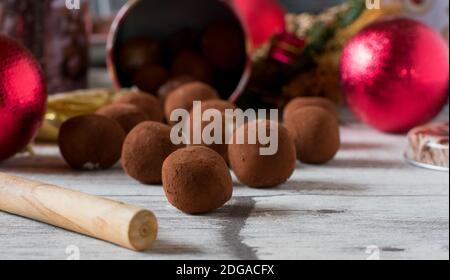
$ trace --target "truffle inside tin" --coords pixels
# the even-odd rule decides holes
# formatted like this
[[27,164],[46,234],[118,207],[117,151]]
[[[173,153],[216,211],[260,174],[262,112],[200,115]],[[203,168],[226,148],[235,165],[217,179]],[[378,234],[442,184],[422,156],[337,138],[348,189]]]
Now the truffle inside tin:
[[171,70],[172,76],[188,75],[194,78],[199,81],[209,84],[213,83],[213,71],[210,66],[206,59],[202,57],[199,53],[191,50],[182,50],[176,55],[172,64]]
[[132,73],[144,66],[153,65],[158,64],[161,60],[161,49],[158,43],[146,38],[136,38],[126,41],[120,50],[119,57],[120,64],[126,72]]
[[169,74],[167,70],[163,67],[158,65],[152,65],[150,66],[144,66],[138,69],[135,73],[133,79],[134,84],[141,90],[148,93],[155,94],[158,90],[169,78]]
[[244,63],[246,53],[245,38],[243,32],[238,25],[227,22],[215,22],[217,23],[210,24],[205,31],[202,40],[202,49],[203,53],[212,66],[221,70],[231,70],[235,69]]

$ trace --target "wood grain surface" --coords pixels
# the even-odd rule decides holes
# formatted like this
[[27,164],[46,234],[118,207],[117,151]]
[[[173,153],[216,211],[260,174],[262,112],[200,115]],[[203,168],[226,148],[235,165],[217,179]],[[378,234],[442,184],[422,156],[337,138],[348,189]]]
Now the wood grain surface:
[[[407,143],[405,136],[382,134],[356,122],[347,112],[343,112],[342,137],[343,145],[335,160],[324,166],[307,166],[298,164],[297,169],[289,182],[279,188],[264,190],[249,189],[235,181],[234,198],[224,207],[213,214],[201,216],[190,216],[179,212],[167,202],[161,186],[143,186],[126,176],[119,166],[107,171],[81,173],[70,170],[62,160],[56,147],[51,145],[40,145],[36,147],[36,157],[18,156],[0,165],[0,171],[18,175],[133,204],[150,209],[158,216],[160,226],[157,240],[150,251],[139,253],[27,219],[0,212],[0,259],[264,259],[449,259],[449,174],[412,167],[404,162],[403,153]],[[93,87],[107,87],[111,85],[105,70],[93,68],[90,73]],[[448,107],[438,119],[449,121]]]
[[157,215],[160,225],[159,237],[152,249],[142,253],[137,253],[97,240],[10,214],[0,213],[0,259],[66,259],[71,258],[92,259],[364,259],[371,258],[392,259],[449,259],[449,173],[431,171],[410,166],[404,162],[402,154],[406,143],[404,136],[382,134],[349,120],[342,126],[343,146],[336,159],[325,166],[307,166],[299,164],[291,180],[278,188],[263,190],[250,189],[235,181],[234,198],[223,208],[212,214],[200,216],[190,216],[179,212],[167,202],[161,186],[143,186],[126,176],[118,165],[110,171],[81,173],[70,170],[59,156],[58,149],[51,145],[37,145],[35,157],[19,156],[0,165],[0,171],[67,187],[88,193],[114,199],[150,209]]

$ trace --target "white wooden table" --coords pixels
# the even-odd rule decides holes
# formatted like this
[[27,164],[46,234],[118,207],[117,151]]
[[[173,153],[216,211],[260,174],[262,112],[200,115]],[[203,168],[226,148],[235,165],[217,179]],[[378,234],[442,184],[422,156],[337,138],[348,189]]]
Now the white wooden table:
[[342,126],[343,146],[336,159],[325,166],[311,166],[299,165],[291,180],[278,188],[263,190],[250,189],[236,182],[234,196],[231,202],[213,214],[201,216],[190,216],[179,212],[167,202],[161,186],[143,186],[126,176],[119,166],[109,171],[80,173],[70,170],[61,159],[55,146],[36,146],[36,157],[20,156],[0,165],[0,171],[5,172],[64,186],[89,193],[142,206],[153,210],[159,218],[160,234],[153,249],[143,253],[137,253],[103,242],[30,220],[0,212],[0,259],[64,259],[79,255],[81,259],[366,259],[370,257],[385,259],[449,259],[449,173],[431,171],[410,166],[404,163],[402,155],[406,140],[404,136],[384,135],[355,122],[346,121]]
[[[0,212],[0,259],[64,259],[76,257],[78,251],[80,259],[365,259],[370,258],[393,259],[449,259],[449,174],[411,167],[403,161],[403,153],[406,142],[405,136],[385,135],[368,128],[344,114],[342,129],[343,146],[335,160],[325,166],[311,166],[299,165],[290,181],[276,189],[258,190],[245,187],[235,181],[234,198],[223,208],[213,214],[202,216],[190,216],[179,212],[167,202],[161,186],[143,186],[126,176],[119,166],[109,171],[80,173],[71,170],[65,165],[55,146],[37,146],[35,157],[19,156],[0,165],[0,171],[43,181],[149,208],[158,215],[160,226],[159,237],[152,250],[142,253],[137,253],[103,242],[30,220]],[[91,78],[93,87],[110,87],[110,80],[103,69],[92,69]],[[439,119],[448,119],[448,108]]]

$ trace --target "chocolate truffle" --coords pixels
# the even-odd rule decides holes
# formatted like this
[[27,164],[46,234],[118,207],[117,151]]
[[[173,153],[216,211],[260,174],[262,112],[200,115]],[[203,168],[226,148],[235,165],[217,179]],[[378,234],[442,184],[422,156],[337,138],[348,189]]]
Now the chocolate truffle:
[[199,48],[198,47],[201,34],[194,30],[189,28],[182,28],[169,36],[165,43],[167,50],[167,54],[170,56],[176,55],[178,53],[183,50],[190,49],[190,50]]
[[[221,124],[222,129],[221,134],[222,135],[221,144],[216,143],[208,145],[204,143],[202,138],[202,142],[200,145],[209,147],[221,155],[229,165],[228,152],[228,146],[226,137],[228,128],[226,122],[225,111],[228,109],[236,110],[236,106],[230,102],[222,100],[216,99],[218,100],[210,100],[202,102],[200,110],[201,114],[210,109],[214,109],[218,110],[221,114],[222,126]],[[195,108],[192,109],[190,116],[190,136],[191,142],[190,146],[197,146],[200,144],[193,144],[194,123],[193,120],[193,111]],[[204,128],[208,126],[213,120],[209,121],[201,121],[200,131],[203,132]],[[216,135],[212,134],[211,136],[213,137]]]
[[193,77],[186,75],[182,75],[170,79],[159,88],[157,92],[157,95],[161,100],[164,103],[169,93],[170,93],[179,87],[185,84],[196,81]]
[[119,103],[108,105],[97,110],[96,114],[111,118],[117,121],[121,125],[125,132],[125,133],[129,133],[134,127],[140,123],[148,120],[147,115],[140,109],[136,106],[131,104]]
[[[231,166],[240,182],[254,188],[258,188],[275,187],[287,181],[294,171],[296,164],[296,153],[294,143],[285,127],[278,123],[265,120],[257,120],[246,124],[238,128],[233,135],[233,142],[229,146],[229,157]],[[263,145],[258,141],[254,144],[249,144],[248,136],[254,133],[258,134],[260,129],[266,129],[266,135],[278,135],[277,139],[278,143],[278,148],[273,155],[263,155],[261,148],[266,148],[270,145],[276,145],[276,143],[271,143],[268,145]],[[237,142],[237,135],[245,135],[244,145]]]
[[157,184],[161,183],[161,171],[164,160],[179,147],[173,144],[170,137],[171,128],[163,123],[151,122],[143,122],[133,129],[127,136],[124,143],[122,153],[122,165],[127,174],[143,184]]
[[135,72],[133,80],[135,86],[136,86],[141,90],[145,92],[153,94],[157,92],[157,90],[169,79],[169,74],[167,70],[161,66],[155,65],[150,66],[144,66],[140,68]]
[[211,68],[208,62],[199,54],[194,51],[188,50],[184,50],[177,54],[173,62],[171,70],[172,76],[188,75],[199,81],[211,84],[213,80],[213,73]]
[[148,39],[144,38],[136,38],[128,41],[121,48],[119,53],[120,57],[119,58],[120,64],[124,71],[132,73],[144,66],[158,64],[161,59],[161,52],[159,44]]
[[298,110],[286,120],[285,124],[291,136],[294,140],[297,151],[297,159],[304,163],[311,164],[323,164],[333,159],[340,147],[340,135],[338,122],[333,114],[323,108],[317,107],[307,107]]
[[231,70],[236,68],[243,64],[245,60],[246,48],[245,38],[243,32],[237,25],[231,23],[221,22],[210,25],[205,31],[202,40],[202,47],[203,53],[212,66],[221,70]]
[[112,167],[120,159],[122,144],[125,137],[125,133],[119,123],[112,119],[98,115],[87,115],[72,118],[62,124],[60,130],[58,140],[59,148],[62,155],[65,160],[72,168],[82,170],[106,169]]
[[202,102],[201,107],[202,112],[203,112],[209,109],[215,109],[221,112],[221,113],[225,113],[227,109],[235,110],[236,108],[236,106],[232,103],[228,101],[219,99],[210,99],[212,100],[207,100]]
[[[179,87],[169,94],[164,105],[164,111],[166,120],[170,120],[170,116],[173,111],[177,109],[184,109],[190,112],[193,106],[193,101],[205,101],[213,99],[219,99],[218,93],[212,88],[206,84],[198,82],[192,82]],[[169,123],[174,124],[173,121]]]
[[285,121],[289,119],[294,113],[297,110],[302,108],[309,107],[313,106],[322,108],[329,111],[331,113],[338,119],[338,114],[337,110],[336,105],[327,99],[319,97],[298,97],[289,102],[287,106],[285,107],[283,115],[283,120]]
[[189,147],[179,150],[170,155],[164,162],[162,172],[164,191],[169,202],[180,211],[191,214],[201,214],[213,211],[221,207],[231,199],[233,190],[232,179],[228,167],[223,159],[214,151],[206,147]]
[[164,122],[164,116],[161,104],[159,100],[154,96],[146,93],[140,92],[130,92],[115,100],[115,103],[120,103],[131,104],[139,108],[147,115],[147,119],[151,121]]

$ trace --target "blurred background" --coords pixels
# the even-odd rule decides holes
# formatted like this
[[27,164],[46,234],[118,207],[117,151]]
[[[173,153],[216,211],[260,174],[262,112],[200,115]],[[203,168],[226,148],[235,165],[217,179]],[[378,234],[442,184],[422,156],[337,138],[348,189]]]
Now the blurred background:
[[[86,74],[90,68],[106,68],[106,42],[113,21],[121,7],[126,4],[128,0],[80,0],[82,4],[82,11],[71,11],[66,8],[65,0],[44,0],[40,1],[20,0],[0,0],[0,33],[19,39],[38,57],[48,77],[48,83],[51,93],[88,87]],[[222,0],[226,2],[234,2],[247,22],[242,23],[255,29],[257,34],[250,34],[253,45],[257,47],[269,43],[269,39],[280,25],[286,11],[285,17],[287,28],[301,40],[305,38],[305,32],[315,31],[322,21],[328,24],[337,19],[339,5],[345,3],[355,3],[359,0]],[[448,39],[448,5],[440,5],[447,1],[436,0],[383,0],[383,3],[401,3],[412,17],[416,17],[432,25]],[[349,31],[348,35],[356,33],[357,29],[381,16],[378,12],[362,14],[360,22],[356,27]],[[148,17],[148,13],[141,16],[146,22],[137,23],[138,29],[142,26],[158,25],[167,19],[163,18],[156,19],[155,15]],[[170,2],[170,10],[177,10],[183,1],[156,2],[152,6],[152,11],[160,8]],[[212,10],[203,10],[200,6],[200,11],[196,11],[197,15],[188,21],[195,22],[202,18],[211,16]],[[321,34],[317,43],[324,47],[333,43],[328,43],[325,34]],[[357,7],[348,13],[350,17],[361,12]],[[127,31],[128,36],[134,33],[132,29]],[[330,7],[334,7],[335,11],[327,12]],[[178,13],[185,14],[184,10]]]
[[[124,5],[128,0],[90,0],[90,7],[94,17],[96,24],[96,28],[103,30],[108,27],[108,24],[113,18],[122,5]],[[346,0],[280,0],[281,4],[284,6],[287,11],[296,13],[303,12],[312,12],[316,13],[321,11],[325,8],[344,2]]]
[[[65,6],[65,0],[45,0],[41,1],[19,0],[0,0],[0,33],[19,39],[23,43],[38,57],[48,77],[48,86],[50,94],[54,93],[83,88],[87,86],[103,86],[110,85],[106,72],[100,73],[96,69],[106,68],[106,43],[111,24],[122,6],[127,3],[127,0],[81,0],[82,6],[81,11],[69,11]],[[344,0],[270,0],[265,3],[276,3],[281,5],[285,11],[296,14],[305,12],[318,13],[322,12],[327,8],[347,1]],[[255,8],[259,9],[264,6],[263,1],[240,1],[249,7],[251,13],[258,15],[259,11],[251,12]],[[93,79],[86,76],[88,68],[95,73],[103,74]],[[90,85],[88,80],[100,81]],[[270,30],[270,19],[267,19],[268,25]],[[60,74],[62,66],[64,75]],[[234,0],[223,0],[230,2]],[[199,14],[205,13],[200,11]]]
[[[90,0],[90,7],[93,19],[93,31],[92,42],[94,47],[91,52],[92,61],[93,65],[98,66],[104,65],[104,49],[103,45],[106,39],[107,32],[109,31],[110,25],[119,9],[128,1],[126,0]],[[329,7],[345,2],[345,0],[282,0],[280,1],[286,11],[294,13],[300,13],[305,12],[318,13]]]
[[[335,5],[344,1],[340,0],[282,0],[281,2],[288,10],[293,12],[310,11],[318,12],[327,6]],[[91,8],[97,16],[102,17],[107,17],[114,13],[128,0],[91,0]]]
[[[92,50],[92,60],[93,64],[98,66],[104,64],[104,50],[103,45],[106,39],[107,32],[109,31],[110,25],[119,9],[128,1],[126,0],[89,0],[93,21],[93,32],[92,41],[93,45],[99,47]],[[280,3],[288,13],[302,13],[306,12],[311,13],[319,13],[330,7],[344,3],[347,0],[279,0]],[[448,24],[448,8],[441,11],[428,9],[435,0],[387,0],[387,2],[404,2],[411,6],[411,11],[421,19],[425,18],[428,24],[432,24],[435,22],[442,22],[444,16]],[[436,0],[438,1],[447,2],[444,0]],[[428,14],[424,14],[426,10]]]
[[[242,108],[275,108],[282,109],[293,99],[299,97],[323,97],[339,105],[347,105],[341,79],[340,63],[343,51],[350,40],[362,30],[383,18],[408,16],[421,22],[408,23],[415,28],[408,36],[420,40],[419,31],[422,22],[430,26],[425,33],[438,39],[440,48],[448,54],[448,47],[442,39],[435,36],[437,31],[448,42],[449,33],[448,0],[382,0],[381,9],[367,9],[366,0],[146,0],[139,1],[115,0],[80,0],[80,9],[67,9],[66,0],[0,0],[0,33],[20,41],[30,50],[40,63],[46,76],[46,86],[50,97],[63,93],[66,99],[50,98],[61,103],[82,102],[98,105],[97,99],[74,94],[76,90],[105,88],[112,89],[135,88],[164,98],[160,92],[167,85],[184,83],[192,80],[204,82],[215,88],[223,99],[228,99]],[[110,26],[126,2],[130,3],[117,21],[118,25]],[[426,52],[413,54],[420,58],[428,59],[431,54]],[[404,40],[398,44],[401,49],[411,49]],[[426,51],[430,40],[423,39],[420,43]],[[434,74],[439,75],[439,70],[433,61],[433,67]],[[407,51],[397,54],[393,57],[407,56]],[[445,72],[445,59],[439,59],[442,63]],[[448,85],[448,74],[443,79]],[[444,93],[443,99],[447,100],[448,94]],[[109,96],[100,102],[108,102]]]

